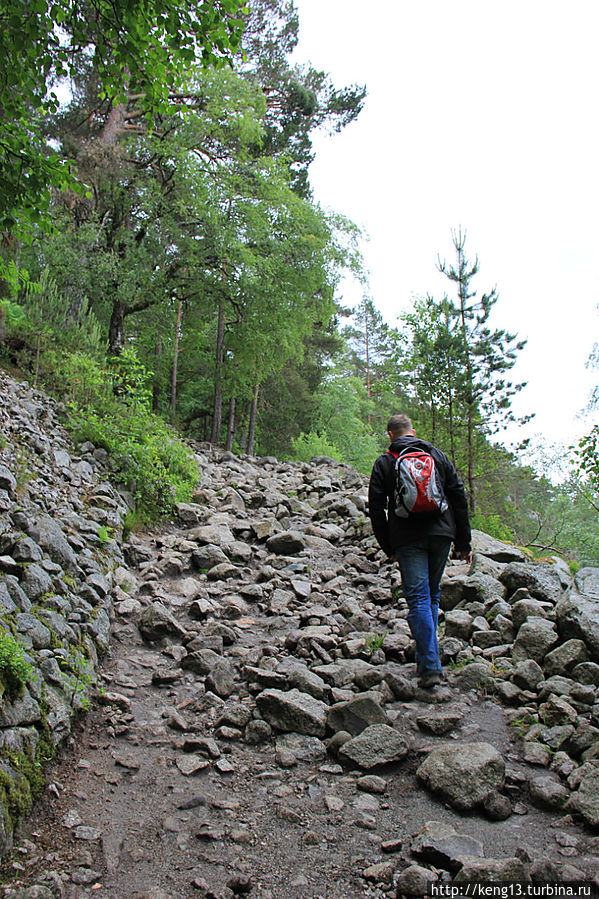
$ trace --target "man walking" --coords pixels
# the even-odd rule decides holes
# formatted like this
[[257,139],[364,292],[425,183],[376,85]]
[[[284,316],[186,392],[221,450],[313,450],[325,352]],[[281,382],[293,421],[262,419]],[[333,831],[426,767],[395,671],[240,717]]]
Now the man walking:
[[[391,442],[389,450],[377,459],[372,470],[369,491],[369,513],[375,536],[382,550],[399,563],[403,590],[409,609],[407,621],[416,643],[417,668],[420,686],[429,690],[441,682],[441,669],[437,638],[437,626],[441,579],[453,541],[455,545],[454,558],[471,561],[471,535],[465,491],[456,469],[445,454],[429,443],[416,437],[411,420],[405,415],[393,415],[386,429]],[[409,496],[406,505],[397,506],[396,485],[396,464],[403,461],[415,472],[424,465],[425,477],[430,476],[430,482],[425,483],[428,494],[433,494],[432,511],[424,512],[418,510],[418,500],[412,511]]]

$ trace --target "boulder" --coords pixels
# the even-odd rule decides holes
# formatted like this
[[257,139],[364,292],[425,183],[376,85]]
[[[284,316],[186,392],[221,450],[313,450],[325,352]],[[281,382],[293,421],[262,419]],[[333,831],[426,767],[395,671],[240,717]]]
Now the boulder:
[[78,568],[76,556],[63,531],[57,521],[48,515],[43,515],[38,519],[36,528],[38,533],[37,543],[45,550],[52,560],[62,567],[65,571],[74,572]]
[[9,468],[5,464],[0,464],[0,489],[4,490],[10,495],[14,494],[17,488],[17,483],[15,478]]
[[540,662],[544,659],[548,652],[558,641],[558,634],[554,624],[545,618],[531,617],[522,624],[513,645],[512,654],[514,661],[522,661],[530,659]]
[[293,732],[321,737],[325,735],[328,706],[307,693],[303,693],[298,690],[283,691],[274,689],[264,691],[257,696],[256,701],[258,709],[264,720],[277,729],[286,732]]
[[560,577],[556,571],[544,563],[521,563],[515,562],[507,565],[501,573],[499,579],[506,587],[510,595],[520,588],[526,588],[533,598],[556,604],[561,598],[563,591]]
[[585,766],[582,767],[587,769],[582,775],[577,790],[571,795],[567,806],[568,808],[581,814],[584,819],[592,828],[599,829],[599,767]]
[[473,551],[499,562],[522,562],[526,561],[526,557],[524,553],[516,547],[510,544],[504,543],[479,530],[472,529],[472,545]]
[[428,821],[415,837],[411,846],[411,854],[417,859],[454,873],[462,866],[464,858],[471,857],[484,857],[483,843],[467,834],[460,834],[451,825],[436,821]]
[[530,883],[531,879],[527,865],[518,858],[495,858],[476,859],[469,858],[464,860],[462,867],[453,879],[453,884],[504,884],[516,884],[520,885]]
[[354,765],[367,770],[383,765],[401,761],[408,753],[408,746],[404,738],[398,731],[386,724],[373,724],[363,730],[360,734],[344,744],[339,752],[339,761]]
[[267,538],[266,545],[269,551],[278,555],[295,555],[306,549],[306,541],[302,534],[297,531],[284,531]]
[[505,772],[505,763],[499,752],[489,743],[477,743],[441,746],[431,752],[417,770],[417,777],[434,793],[438,793],[459,810],[470,810],[481,804],[494,791],[500,791],[503,787]]
[[345,731],[357,735],[370,725],[384,723],[388,723],[388,717],[373,694],[369,693],[362,693],[347,701],[337,703],[330,708],[327,715],[327,729],[332,732]]
[[599,662],[599,596],[593,594],[585,595],[572,590],[565,593],[558,603],[555,609],[558,629],[563,638],[576,638],[582,640],[588,648],[591,660]]
[[167,635],[181,635],[186,633],[173,615],[168,610],[165,606],[158,602],[154,602],[147,607],[141,614],[138,624],[139,631],[143,638],[151,642],[161,639]]

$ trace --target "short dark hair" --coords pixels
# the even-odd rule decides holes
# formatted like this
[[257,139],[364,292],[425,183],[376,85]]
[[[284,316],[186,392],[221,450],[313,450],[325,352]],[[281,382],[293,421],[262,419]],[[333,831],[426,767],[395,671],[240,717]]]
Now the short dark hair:
[[390,417],[387,427],[387,430],[396,436],[401,436],[413,430],[413,426],[409,417],[404,414],[397,414]]

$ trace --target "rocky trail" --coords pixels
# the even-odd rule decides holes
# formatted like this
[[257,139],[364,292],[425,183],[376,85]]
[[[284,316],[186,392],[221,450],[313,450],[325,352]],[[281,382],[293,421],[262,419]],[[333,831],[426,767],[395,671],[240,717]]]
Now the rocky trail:
[[[227,899],[244,895],[264,899],[424,896],[431,883],[523,882],[599,883],[599,723],[596,604],[599,599],[599,571],[584,568],[574,581],[563,562],[531,563],[518,550],[476,533],[474,564],[450,563],[443,583],[441,645],[448,680],[432,692],[416,687],[412,646],[396,568],[382,562],[366,518],[366,483],[362,476],[324,457],[305,465],[242,457],[198,445],[202,478],[193,503],[178,506],[179,520],[166,530],[134,536],[105,560],[112,625],[90,710],[79,719],[48,771],[46,791],[16,835],[13,851],[5,857],[2,895],[8,899],[126,899]],[[38,649],[33,638],[30,653],[40,652],[49,684],[52,652],[61,661],[60,648]],[[15,738],[14,720],[1,722],[4,747]],[[100,574],[88,574],[87,594],[101,589]],[[93,459],[93,446],[80,447],[81,459]],[[68,521],[61,520],[67,538],[77,545]],[[11,527],[24,523],[10,505]],[[5,531],[2,552],[15,554]],[[5,583],[16,597],[16,574]]]

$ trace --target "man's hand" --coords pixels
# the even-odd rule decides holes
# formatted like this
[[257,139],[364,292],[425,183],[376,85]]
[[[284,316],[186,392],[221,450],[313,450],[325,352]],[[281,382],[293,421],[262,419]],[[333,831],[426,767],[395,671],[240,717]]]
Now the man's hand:
[[472,551],[455,551],[454,549],[453,556],[454,560],[464,561],[470,563],[472,562]]

